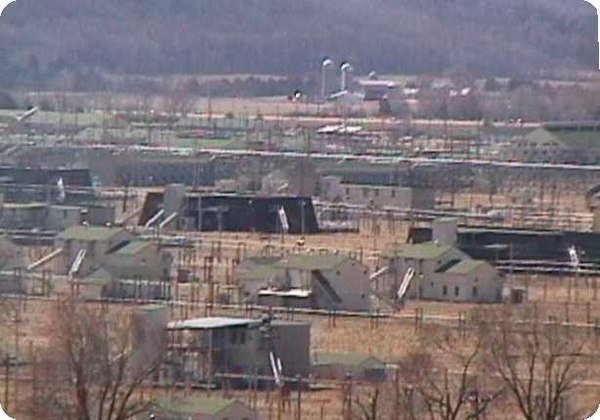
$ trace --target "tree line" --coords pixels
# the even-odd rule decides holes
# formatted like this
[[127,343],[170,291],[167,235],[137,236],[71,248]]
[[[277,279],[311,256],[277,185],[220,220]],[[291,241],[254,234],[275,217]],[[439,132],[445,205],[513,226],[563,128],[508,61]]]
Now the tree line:
[[64,77],[76,77],[87,89],[109,88],[107,74],[148,74],[250,73],[296,75],[318,71],[322,57],[329,54],[339,60],[351,60],[360,72],[375,70],[387,73],[436,74],[459,69],[468,69],[484,74],[550,74],[559,70],[596,68],[597,52],[595,10],[581,1],[543,0],[506,0],[500,3],[492,0],[459,0],[448,2],[433,0],[350,0],[317,1],[242,0],[210,1],[170,0],[85,2],[73,0],[50,0],[44,3],[44,13],[40,13],[38,3],[32,0],[20,0],[7,8],[0,23],[0,86],[64,87]]

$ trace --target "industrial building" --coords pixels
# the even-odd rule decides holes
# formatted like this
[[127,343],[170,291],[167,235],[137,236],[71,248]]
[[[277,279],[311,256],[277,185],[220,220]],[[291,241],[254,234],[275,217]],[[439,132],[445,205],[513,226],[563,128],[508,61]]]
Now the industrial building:
[[579,123],[552,123],[546,124],[517,138],[511,145],[511,154],[513,158],[528,162],[537,162],[583,164],[596,164],[600,156],[600,126],[595,122],[591,123],[581,122]]
[[60,258],[61,266],[60,273],[75,275],[79,278],[84,278],[102,268],[114,278],[131,280],[136,279],[142,280],[165,281],[169,279],[173,257],[156,242],[136,238],[134,234],[122,228],[117,227],[73,226],[62,232],[57,237],[56,246],[63,250]]
[[369,269],[359,261],[347,255],[335,254],[307,254],[305,255],[292,255],[278,259],[261,258],[247,260],[238,266],[234,275],[241,289],[244,300],[258,303],[262,305],[282,307],[300,307],[321,309],[355,311],[367,311],[371,309]]
[[336,380],[345,380],[350,374],[352,379],[362,382],[383,382],[386,378],[386,367],[384,362],[374,356],[356,353],[342,353],[316,352],[313,356],[312,372],[315,377],[319,379]]
[[36,229],[46,231],[61,231],[69,227],[84,224],[99,226],[103,226],[114,223],[115,219],[115,209],[112,207],[97,205],[81,206],[77,205],[63,205],[44,203],[30,203],[26,204],[14,203],[0,203],[0,227],[11,229]]
[[328,201],[371,206],[377,208],[391,207],[403,209],[431,209],[435,208],[435,190],[428,188],[419,188],[384,185],[354,184],[342,183],[342,178],[337,176],[327,176],[322,179],[321,186],[321,198]]
[[[572,258],[568,249],[573,249],[578,253],[580,264],[590,270],[589,275],[595,275],[598,267],[597,262],[600,258],[600,232],[589,231],[505,228],[501,227],[457,226],[452,243],[463,252],[473,258],[484,260],[504,271],[536,273],[542,273],[550,275],[562,275],[573,272]],[[434,229],[427,227],[412,227],[409,232],[409,241],[416,244],[428,242],[436,239]]]
[[452,246],[434,242],[427,242],[418,244],[400,244],[385,252],[383,256],[388,266],[388,279],[387,284],[390,295],[402,299],[406,298],[415,299],[478,303],[491,302],[498,302],[502,300],[503,282],[502,277],[495,268],[485,261],[472,259],[457,248]]
[[167,300],[171,298],[172,294],[172,288],[170,283],[166,281],[121,278],[115,276],[104,269],[99,269],[84,278],[76,280],[76,295],[85,300],[102,300],[106,299],[144,301]]
[[167,398],[161,398],[152,403],[150,407],[144,411],[144,418],[151,418],[157,420],[222,420],[226,419],[231,420],[259,420],[263,417],[258,412],[243,402],[236,399],[231,399],[214,396],[209,397],[202,395],[202,396]]
[[302,233],[311,234],[318,233],[319,229],[311,197],[287,196],[269,196],[222,194],[186,193],[184,185],[168,185],[163,192],[151,192],[147,194],[139,221],[141,226],[192,231],[237,231],[273,233],[284,231],[294,234]]
[[455,246],[457,230],[457,220],[449,218],[433,221],[432,228],[434,240],[430,242],[395,244],[382,254],[384,268],[378,274],[378,290],[400,301],[406,298],[460,302],[498,302],[502,300],[504,281],[502,275],[488,262],[481,260],[475,260]]
[[0,184],[11,184],[23,186],[40,185],[56,185],[61,178],[65,186],[88,187],[92,187],[92,178],[89,169],[51,168],[28,167],[0,166]]
[[249,386],[248,377],[227,377],[228,374],[235,375],[274,376],[271,359],[276,360],[281,369],[278,373],[283,377],[306,377],[310,372],[310,323],[271,319],[268,315],[260,319],[211,317],[169,322],[167,327],[168,335],[168,352],[163,374],[163,380],[172,383],[189,383],[198,385],[217,386],[225,381],[233,386],[242,387]]

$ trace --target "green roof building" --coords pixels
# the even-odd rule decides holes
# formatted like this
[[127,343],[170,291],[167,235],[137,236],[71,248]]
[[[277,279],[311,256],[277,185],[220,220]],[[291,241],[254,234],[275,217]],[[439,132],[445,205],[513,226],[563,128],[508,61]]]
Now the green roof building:
[[259,420],[261,417],[257,412],[247,405],[239,400],[216,397],[209,397],[201,395],[184,398],[164,399],[157,400],[148,411],[147,415],[153,415],[156,420]]

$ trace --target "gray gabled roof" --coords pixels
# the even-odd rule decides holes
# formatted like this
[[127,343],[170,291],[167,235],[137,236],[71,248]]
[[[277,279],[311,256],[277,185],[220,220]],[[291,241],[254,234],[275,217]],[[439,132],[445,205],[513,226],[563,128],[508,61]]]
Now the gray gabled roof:
[[384,363],[379,359],[374,356],[365,354],[356,353],[316,352],[313,358],[315,365],[325,365],[338,364],[355,367],[362,366],[368,366],[372,367],[379,366],[383,367]]
[[461,261],[457,264],[449,268],[446,272],[453,274],[468,274],[481,267],[481,266],[490,265],[486,262],[481,260],[466,259]]
[[314,270],[325,271],[330,271],[335,269],[345,262],[350,260],[360,264],[359,260],[355,260],[348,256],[340,254],[325,253],[323,254],[303,254],[291,255],[285,258],[254,258],[248,259],[241,263],[237,269],[239,277],[248,280],[258,279],[260,280],[273,278],[284,275],[286,269],[310,271]]
[[315,254],[291,255],[277,262],[274,266],[286,269],[311,270],[329,271],[335,269],[345,262],[353,259],[347,255],[326,253],[327,254]]
[[247,258],[236,267],[236,276],[244,280],[266,280],[275,278],[284,274],[284,269],[274,266],[280,260],[277,258],[270,258],[266,257],[264,258]]
[[237,401],[239,400],[214,397],[200,396],[184,398],[177,398],[172,400],[162,399],[156,401],[153,405],[160,410],[163,410],[167,412],[186,416],[203,415],[216,416],[218,415],[227,409],[241,402]]
[[587,149],[596,148],[600,147],[600,131],[598,127],[556,126],[545,126],[534,130],[525,136],[526,140],[542,144],[552,142],[563,147]]
[[92,241],[105,241],[109,240],[116,235],[126,231],[119,227],[86,226],[72,226],[57,235],[58,239],[69,240]]

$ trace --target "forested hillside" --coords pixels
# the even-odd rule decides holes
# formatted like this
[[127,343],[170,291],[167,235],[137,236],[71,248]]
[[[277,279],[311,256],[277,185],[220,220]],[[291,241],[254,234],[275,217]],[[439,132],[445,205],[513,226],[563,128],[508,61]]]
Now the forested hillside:
[[301,74],[318,68],[321,57],[327,55],[352,61],[359,71],[376,70],[397,73],[439,73],[455,69],[498,75],[535,74],[565,69],[594,69],[597,59],[595,10],[582,0],[56,0],[18,0],[5,10],[0,20],[0,76],[2,85],[37,85],[41,87],[56,85],[66,72],[90,83],[101,85],[104,74],[246,73]]

